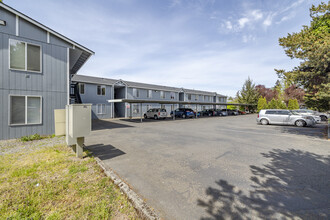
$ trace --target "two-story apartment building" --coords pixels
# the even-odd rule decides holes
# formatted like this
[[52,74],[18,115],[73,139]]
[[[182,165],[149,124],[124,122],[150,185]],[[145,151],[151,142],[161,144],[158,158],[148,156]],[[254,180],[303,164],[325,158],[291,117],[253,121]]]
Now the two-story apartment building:
[[165,101],[186,101],[211,103],[215,104],[198,105],[198,111],[211,108],[223,108],[218,103],[226,103],[226,96],[221,95],[214,92],[210,92],[180,88],[158,85],[135,82],[120,80],[102,78],[89,76],[76,75],[72,78],[72,82],[78,85],[80,99],[82,103],[92,103],[93,119],[102,119],[120,117],[138,116],[146,112],[148,109],[161,107],[166,109],[168,113],[174,109],[172,108],[185,107],[190,107],[196,110],[195,106],[186,105],[186,106],[167,104],[158,104],[145,102],[142,106],[142,110],[140,104],[117,103],[108,103],[107,100],[116,99],[133,99],[140,100]]
[[[140,110],[140,105],[136,104],[129,105],[126,103],[108,103],[107,100],[114,99],[127,99],[160,100],[164,101],[168,100],[175,101],[179,99],[179,88],[156,85],[120,80],[110,79],[80,75],[76,75],[72,78],[72,82],[78,84],[80,99],[82,103],[92,103],[92,115],[93,119],[100,119],[120,117],[128,117],[132,112],[132,116],[137,116],[151,108],[160,107],[166,108],[168,112],[172,110],[172,105],[164,104],[166,105],[158,105],[154,103],[145,103]],[[178,108],[178,105],[174,106]],[[132,109],[128,108],[132,107]]]
[[15,138],[36,133],[43,134],[50,134],[54,133],[54,109],[63,109],[70,101],[70,89],[71,79],[94,52],[62,35],[3,3],[0,3],[0,139],[6,139]]

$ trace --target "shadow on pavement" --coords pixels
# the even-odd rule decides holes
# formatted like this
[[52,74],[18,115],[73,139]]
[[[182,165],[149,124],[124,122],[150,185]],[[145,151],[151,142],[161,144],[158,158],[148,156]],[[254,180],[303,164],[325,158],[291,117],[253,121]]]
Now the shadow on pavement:
[[105,120],[93,120],[92,123],[92,129],[93,131],[97,130],[112,129],[122,128],[133,127],[133,126],[123,124]]
[[280,126],[276,127],[276,130],[278,130],[282,133],[287,133],[299,135],[302,135],[310,137],[314,137],[318,138],[327,139],[328,137],[328,125],[327,123],[323,123],[321,124],[316,124],[315,126],[311,127],[305,127],[287,126]]
[[86,149],[92,152],[93,156],[97,157],[102,160],[105,160],[114,158],[125,154],[126,153],[118,149],[111,145],[96,144],[96,145],[85,146],[85,150]]
[[251,179],[253,189],[246,194],[236,187],[225,180],[216,181],[217,187],[208,187],[205,194],[209,197],[208,201],[198,200],[198,205],[205,208],[208,216],[200,219],[252,219],[256,218],[265,219],[291,219],[295,217],[299,217],[303,219],[330,219],[330,156],[324,156],[304,151],[291,149],[286,151],[275,149],[262,155],[270,160],[270,163],[261,167],[253,166],[249,166],[252,173]]

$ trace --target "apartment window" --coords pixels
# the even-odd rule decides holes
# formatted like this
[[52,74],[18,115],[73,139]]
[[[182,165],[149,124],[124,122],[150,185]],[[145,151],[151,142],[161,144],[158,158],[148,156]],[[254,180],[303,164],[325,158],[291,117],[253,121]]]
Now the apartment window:
[[191,98],[191,94],[188,94],[188,99],[190,102]]
[[148,98],[152,98],[152,90],[148,90],[147,96]]
[[97,88],[97,95],[100,95],[105,96],[106,91],[106,87],[104,86],[98,85]]
[[79,83],[79,93],[81,94],[85,94],[85,87],[84,89],[85,85],[84,83]]
[[160,98],[165,99],[165,92],[164,91],[160,91]]
[[10,54],[9,52],[10,69],[26,71],[39,72],[41,72],[42,61],[41,54],[41,46],[28,43],[11,39],[9,40]]
[[133,109],[132,109],[134,114],[138,114],[140,112],[139,109],[139,105],[137,104],[133,104]]
[[195,101],[198,101],[199,99],[199,95],[196,94],[195,97]]
[[175,94],[176,93],[172,92],[170,94],[171,98],[170,96],[171,99],[175,99]]
[[41,124],[42,122],[42,98],[39,96],[22,96],[10,95],[10,108],[9,113],[10,125],[20,125],[37,124]]
[[209,96],[203,96],[205,97],[205,101],[208,102],[209,100]]
[[161,109],[165,109],[165,104],[161,104]]
[[133,88],[133,97],[134,97],[138,98],[139,96],[139,90],[135,88]]
[[106,105],[104,104],[97,104],[96,106],[96,110],[97,114],[106,114]]

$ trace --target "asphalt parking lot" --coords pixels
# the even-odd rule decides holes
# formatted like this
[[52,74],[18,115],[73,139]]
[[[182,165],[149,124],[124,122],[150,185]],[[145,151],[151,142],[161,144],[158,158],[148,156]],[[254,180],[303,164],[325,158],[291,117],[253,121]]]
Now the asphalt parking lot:
[[144,123],[139,123],[139,120],[120,120],[96,121],[93,125],[94,130],[90,136],[86,138],[86,147],[96,156],[103,160],[106,166],[112,169],[134,189],[163,219],[247,219],[296,218],[311,219],[330,218],[330,143],[327,139],[327,124],[316,125],[312,128],[301,128],[285,126],[267,126],[257,125],[255,120],[256,115],[239,116],[159,121],[148,120]]

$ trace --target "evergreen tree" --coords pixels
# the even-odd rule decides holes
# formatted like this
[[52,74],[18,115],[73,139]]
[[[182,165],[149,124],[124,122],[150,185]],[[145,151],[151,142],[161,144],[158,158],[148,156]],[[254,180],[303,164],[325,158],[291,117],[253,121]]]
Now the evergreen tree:
[[258,101],[258,107],[257,105],[258,112],[263,109],[267,109],[267,103],[266,98],[260,97]]
[[239,103],[246,104],[251,104],[251,106],[248,106],[249,111],[255,111],[258,103],[259,94],[255,87],[255,85],[252,80],[248,77],[248,78],[245,82],[241,90],[237,92],[237,99]]
[[293,105],[293,109],[299,109],[299,103],[297,99],[294,99]]
[[297,109],[299,109],[299,104],[297,99],[290,99],[288,103],[288,109],[292,110]]
[[279,109],[287,109],[287,107],[285,103],[283,103],[285,102],[280,99],[277,99],[276,102],[276,108]]
[[268,104],[267,108],[270,109],[277,109],[277,101],[273,98]]
[[279,44],[284,48],[285,52],[291,59],[295,58],[301,60],[300,65],[290,71],[280,70],[276,70],[279,77],[283,79],[291,84],[296,83],[299,87],[302,86],[305,91],[305,97],[304,95],[305,104],[309,107],[317,108],[318,110],[323,111],[329,110],[330,94],[330,82],[329,78],[330,72],[330,1],[327,3],[322,3],[317,6],[313,5],[310,9],[310,15],[312,19],[310,25],[311,26],[303,26],[303,29],[297,33],[289,34],[285,37],[279,39]]

